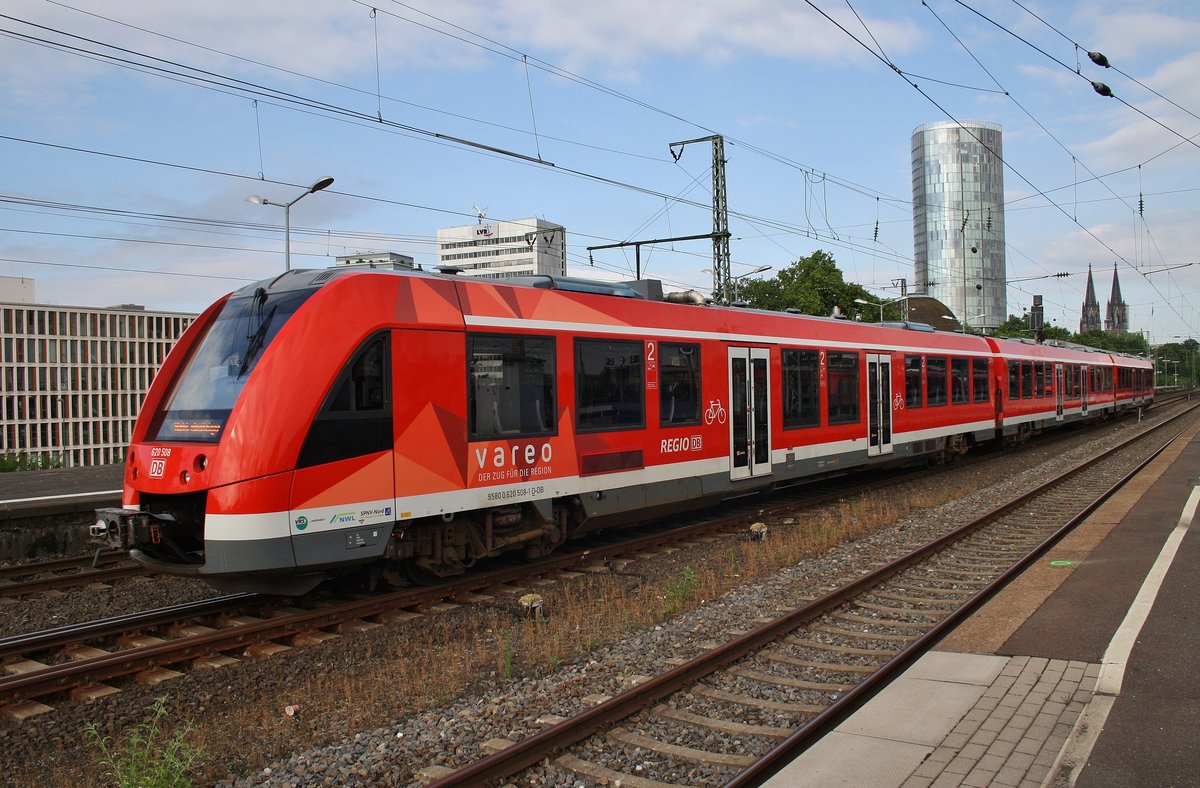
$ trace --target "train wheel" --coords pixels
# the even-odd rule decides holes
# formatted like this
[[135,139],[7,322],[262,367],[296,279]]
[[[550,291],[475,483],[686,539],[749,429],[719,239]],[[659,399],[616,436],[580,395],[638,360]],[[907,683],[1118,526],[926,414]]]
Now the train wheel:
[[404,574],[412,583],[423,586],[432,586],[437,584],[442,581],[441,577],[425,568],[420,566],[412,561],[404,562],[403,569]]
[[417,585],[429,586],[438,584],[448,577],[457,576],[465,574],[466,567],[459,563],[449,565],[443,564],[426,566],[416,561],[411,560],[403,562],[402,569],[406,577]]

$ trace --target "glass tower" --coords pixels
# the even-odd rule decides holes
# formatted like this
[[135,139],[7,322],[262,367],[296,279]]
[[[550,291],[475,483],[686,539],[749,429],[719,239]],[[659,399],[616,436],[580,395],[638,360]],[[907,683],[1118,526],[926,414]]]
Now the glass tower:
[[1004,197],[1001,126],[993,123],[973,121],[922,124],[912,134],[912,177],[914,228],[915,292],[933,296],[949,307],[960,322],[976,328],[994,328],[1006,320]]

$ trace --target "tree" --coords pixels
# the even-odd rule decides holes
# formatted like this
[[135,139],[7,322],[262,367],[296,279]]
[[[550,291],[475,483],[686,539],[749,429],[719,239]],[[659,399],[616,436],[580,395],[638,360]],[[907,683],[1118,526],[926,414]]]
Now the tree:
[[1030,330],[1027,317],[1021,316],[1016,316],[1010,314],[1006,320],[995,328],[994,334],[999,337],[1020,338],[1032,338],[1034,333]]
[[794,308],[805,314],[829,316],[837,306],[843,314],[861,313],[861,319],[874,322],[879,318],[879,309],[873,306],[858,310],[855,299],[878,301],[865,288],[845,281],[832,256],[823,250],[818,250],[782,269],[774,278],[747,281],[738,285],[738,297],[754,308],[778,311]]
[[1156,346],[1153,350],[1153,356],[1162,364],[1157,364],[1161,372],[1166,372],[1172,376],[1169,380],[1174,381],[1174,374],[1178,373],[1180,384],[1185,385],[1196,385],[1197,377],[1197,366],[1200,361],[1200,342],[1190,338],[1180,343],[1174,342]]
[[1094,331],[1077,334],[1073,341],[1087,346],[1116,352],[1143,355],[1149,355],[1149,346],[1144,336],[1140,333],[1113,331]]
[[[1019,316],[1009,315],[1006,321],[995,328],[994,335],[999,337],[1020,338],[1034,339],[1034,333],[1029,327],[1029,319],[1028,315]],[[1068,342],[1074,342],[1072,334],[1069,330],[1058,326],[1043,324],[1042,335],[1042,341],[1053,340]]]

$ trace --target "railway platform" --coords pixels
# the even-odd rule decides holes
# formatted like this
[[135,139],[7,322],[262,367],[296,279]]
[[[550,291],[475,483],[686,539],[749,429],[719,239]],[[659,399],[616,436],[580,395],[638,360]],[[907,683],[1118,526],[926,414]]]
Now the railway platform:
[[122,488],[124,465],[107,465],[0,473],[0,520],[22,517],[43,516],[67,511],[84,510],[89,511],[97,506],[119,505]]
[[1196,425],[1075,530],[880,693],[765,784],[774,788],[847,786],[884,788],[938,786],[1179,786],[1200,784],[1200,627],[1200,535],[1190,526],[1200,497],[1200,427]]
[[77,553],[89,549],[88,528],[95,520],[94,509],[120,505],[123,465],[109,465],[32,471],[0,473],[0,561],[23,560],[61,553]]

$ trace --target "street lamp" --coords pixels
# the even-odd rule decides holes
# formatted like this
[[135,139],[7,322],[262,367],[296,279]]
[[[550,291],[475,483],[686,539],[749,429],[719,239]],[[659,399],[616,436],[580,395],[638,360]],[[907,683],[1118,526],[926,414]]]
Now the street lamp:
[[[964,320],[961,324],[961,329],[962,333],[966,333],[967,326],[977,320],[988,317],[988,313],[983,313]],[[982,326],[979,328],[983,328]]]
[[283,207],[285,214],[285,271],[290,271],[290,208],[305,196],[326,188],[334,182],[334,178],[329,176],[323,176],[316,181],[305,191],[288,203],[273,202],[258,195],[247,196],[246,201],[256,204]]
[[752,270],[746,272],[742,274],[732,277],[733,286],[733,294],[734,300],[737,300],[738,292],[738,280],[748,276],[764,272],[771,269],[772,265],[761,265]]
[[[772,269],[773,265],[761,265],[747,272],[731,277],[733,292],[729,294],[732,301],[736,301],[737,288],[736,281],[742,278],[767,271]],[[706,268],[700,270],[700,273],[712,274],[712,269]]]
[[853,299],[854,303],[871,306],[877,306],[880,311],[880,323],[884,322],[884,308],[888,305],[896,303],[904,299],[903,297],[882,302],[877,302],[859,298]]

